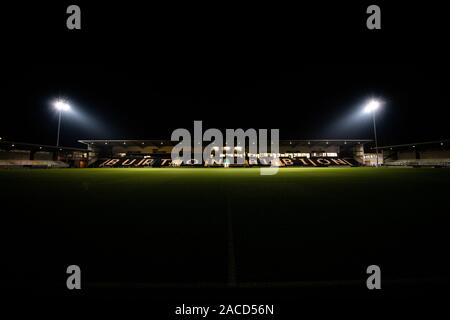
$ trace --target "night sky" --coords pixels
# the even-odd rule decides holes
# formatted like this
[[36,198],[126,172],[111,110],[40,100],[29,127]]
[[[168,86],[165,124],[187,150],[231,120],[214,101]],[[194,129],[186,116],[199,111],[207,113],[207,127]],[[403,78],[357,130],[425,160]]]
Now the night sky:
[[[26,11],[10,11],[10,18],[15,28],[3,38],[8,47],[3,65],[3,83],[0,125],[0,137],[6,140],[47,144],[55,144],[57,117],[51,106],[51,101],[60,96],[69,100],[77,112],[63,117],[62,132],[62,145],[77,146],[77,139],[170,139],[171,131],[179,127],[192,128],[193,120],[203,120],[205,128],[279,128],[283,139],[314,139],[373,138],[371,118],[360,114],[364,102],[373,97],[383,100],[383,107],[377,116],[380,145],[450,139],[449,67],[443,20],[418,9],[382,6],[382,30],[371,32],[365,29],[365,4],[341,6],[293,7],[244,7],[191,5],[141,8],[136,5],[96,7],[79,1],[82,11],[82,30],[78,32],[65,30],[65,4],[29,7]],[[420,26],[410,24],[418,14],[425,14]]]

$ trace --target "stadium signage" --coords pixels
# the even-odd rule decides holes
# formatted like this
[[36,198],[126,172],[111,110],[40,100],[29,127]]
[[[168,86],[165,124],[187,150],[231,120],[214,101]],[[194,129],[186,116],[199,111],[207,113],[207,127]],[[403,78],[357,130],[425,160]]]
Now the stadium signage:
[[[207,166],[217,167],[224,166],[227,160],[222,158],[218,160],[214,159],[210,159],[200,163],[197,159],[193,158],[186,161],[174,160],[167,158],[110,158],[108,159],[104,159],[99,165],[99,167],[166,167],[189,166]],[[243,164],[236,164],[233,166],[266,166],[287,167],[292,166],[313,167],[336,166],[354,166],[348,159],[334,158],[309,158],[283,157],[270,160],[264,158],[252,157],[244,159]]]
[[[243,154],[243,150],[246,150],[246,141],[248,141],[248,148],[251,154],[259,152],[264,154],[268,152],[268,146],[270,146],[270,151],[276,154],[279,152],[279,129],[273,129],[269,130],[265,129],[256,130],[252,128],[246,130],[240,129],[226,129],[226,143],[224,144],[223,134],[219,129],[211,128],[203,132],[203,128],[202,121],[194,121],[194,134],[192,140],[190,131],[184,128],[179,128],[173,131],[170,140],[180,142],[171,150],[171,158],[174,162],[181,160],[181,164],[187,165],[191,162],[193,157],[199,164],[213,159],[217,162],[221,161],[222,155],[227,148],[240,149],[237,153]],[[245,160],[243,156],[226,155],[225,166],[234,165],[245,165]],[[267,158],[270,168],[261,168],[260,175],[272,175],[277,173],[278,166],[271,165],[274,163]],[[203,142],[210,142],[203,150]],[[268,132],[270,132],[270,141],[268,138]]]

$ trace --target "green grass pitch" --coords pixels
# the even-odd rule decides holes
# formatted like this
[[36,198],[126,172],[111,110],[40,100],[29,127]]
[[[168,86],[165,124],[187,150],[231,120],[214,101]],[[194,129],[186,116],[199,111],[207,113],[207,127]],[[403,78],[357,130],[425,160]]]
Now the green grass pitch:
[[[103,169],[0,170],[3,225],[15,259],[9,261],[9,268],[17,270],[26,269],[27,261],[38,260],[43,268],[35,270],[36,277],[59,282],[53,272],[64,265],[76,262],[88,270],[87,282],[92,284],[137,283],[206,283],[241,285],[252,283],[284,283],[326,281],[358,281],[365,278],[365,267],[371,264],[380,264],[387,279],[443,276],[448,277],[450,269],[444,252],[450,239],[446,227],[448,211],[440,209],[449,200],[450,170],[442,169],[384,168],[282,168],[275,176],[260,176],[258,168],[183,168]],[[62,242],[67,250],[59,250]]]

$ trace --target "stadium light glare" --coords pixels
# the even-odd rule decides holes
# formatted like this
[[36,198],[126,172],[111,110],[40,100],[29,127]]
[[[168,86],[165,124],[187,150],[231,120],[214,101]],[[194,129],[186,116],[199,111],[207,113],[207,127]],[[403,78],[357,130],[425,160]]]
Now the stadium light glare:
[[69,104],[66,101],[59,99],[54,103],[54,107],[59,111],[67,111],[71,110],[71,108]]
[[59,147],[60,137],[60,131],[62,114],[63,112],[67,112],[71,110],[70,104],[65,101],[66,100],[58,99],[53,104],[54,108],[59,112],[58,121],[57,139],[56,143],[56,147]]
[[379,108],[381,104],[378,100],[373,99],[367,103],[363,111],[366,113],[374,112],[375,111]]
[[371,113],[372,115],[373,120],[374,136],[375,140],[376,160],[376,164],[377,168],[379,166],[378,147],[377,137],[376,124],[375,113],[376,115],[376,110],[378,110],[381,104],[381,102],[380,101],[375,99],[371,99],[366,105],[363,110],[364,113]]

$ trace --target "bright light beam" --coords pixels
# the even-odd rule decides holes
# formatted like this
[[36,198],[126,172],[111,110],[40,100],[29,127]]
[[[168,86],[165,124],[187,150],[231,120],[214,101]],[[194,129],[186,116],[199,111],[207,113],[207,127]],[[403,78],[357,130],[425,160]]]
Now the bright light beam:
[[53,104],[56,110],[58,110],[59,114],[58,119],[58,126],[57,137],[56,146],[59,147],[60,139],[60,131],[62,114],[63,112],[67,112],[71,110],[71,108],[69,104],[65,101],[61,99],[57,99]]
[[375,111],[379,108],[381,104],[378,100],[373,99],[368,102],[363,111],[365,113],[372,113],[373,122],[374,134],[375,141],[376,157],[376,165],[378,168],[379,164],[378,146],[377,133],[376,126]]
[[374,112],[375,111],[380,107],[381,103],[379,101],[375,100],[370,100],[372,101],[369,101],[363,110],[366,113]]
[[71,108],[69,104],[63,100],[57,100],[54,104],[55,109],[57,109],[59,111],[69,111]]

